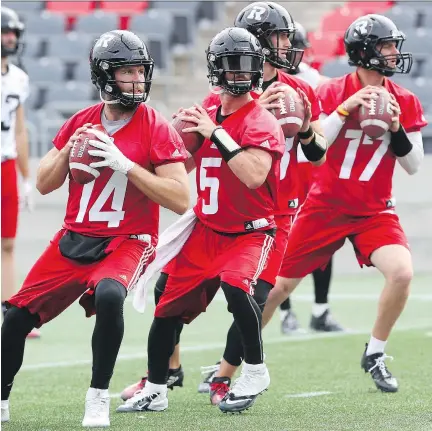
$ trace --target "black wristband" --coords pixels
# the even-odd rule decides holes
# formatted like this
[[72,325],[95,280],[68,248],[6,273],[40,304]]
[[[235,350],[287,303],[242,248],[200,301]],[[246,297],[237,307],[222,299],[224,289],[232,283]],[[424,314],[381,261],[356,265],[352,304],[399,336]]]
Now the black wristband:
[[302,149],[305,156],[309,161],[314,162],[321,160],[326,153],[327,149],[327,145],[325,139],[319,135],[318,139],[326,144],[322,145],[317,143],[317,134],[315,133],[313,138],[308,145],[302,145]]
[[231,137],[223,128],[222,126],[218,126],[213,132],[210,139],[217,147],[223,158],[226,163],[243,150]]
[[308,130],[304,132],[298,132],[297,135],[299,138],[300,139],[304,139],[302,140],[309,139],[314,133],[314,132],[311,126],[309,126]]
[[398,157],[403,157],[407,155],[411,151],[413,147],[412,143],[410,142],[406,133],[401,123],[399,129],[395,132],[391,132],[390,144],[394,154]]

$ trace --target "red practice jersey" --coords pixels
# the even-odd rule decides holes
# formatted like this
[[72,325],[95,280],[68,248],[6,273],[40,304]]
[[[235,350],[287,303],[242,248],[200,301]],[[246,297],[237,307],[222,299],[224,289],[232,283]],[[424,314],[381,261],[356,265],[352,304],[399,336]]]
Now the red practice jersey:
[[[394,206],[394,201],[392,197],[392,178],[395,166],[396,158],[389,145],[391,136],[390,132],[385,133],[381,138],[373,140],[364,134],[360,127],[357,110],[348,117],[339,134],[327,153],[327,161],[317,170],[308,198],[320,205],[337,207],[343,213],[362,216],[374,214]],[[343,102],[362,88],[356,72],[330,80],[322,84],[316,91],[321,101],[323,111],[326,115],[330,115]],[[401,112],[400,120],[407,133],[417,131],[427,125],[420,102],[415,95],[384,77],[384,86],[388,92],[394,95],[400,106]]]
[[[235,141],[243,148],[254,147],[267,151],[272,155],[273,162],[265,183],[256,189],[248,189],[235,175],[222,158],[215,144],[206,138],[201,148],[194,154],[198,195],[198,200],[194,209],[197,216],[204,224],[217,231],[237,233],[255,229],[267,229],[271,227],[275,227],[274,216],[276,209],[280,174],[279,169],[281,156],[284,150],[284,138],[283,133],[275,117],[262,107],[255,100],[248,103],[225,119],[222,124],[224,128]],[[212,120],[216,123],[217,108],[210,107],[208,111]],[[217,105],[220,106],[220,100]]]
[[[148,234],[152,236],[154,243],[157,239],[159,219],[159,205],[151,200],[134,186],[124,174],[107,167],[101,170],[101,174],[96,180],[84,185],[77,184],[69,174],[69,194],[64,224],[66,229],[90,236],[101,237],[141,234]],[[187,159],[187,154],[180,136],[166,120],[154,109],[141,103],[130,122],[112,135],[115,144],[125,156],[142,167],[152,172],[160,165],[173,162],[182,162]],[[85,109],[72,116],[62,127],[52,142],[58,150],[62,149],[76,129],[86,123],[100,124],[102,109],[105,104],[101,103]]]
[[[299,143],[298,139],[293,138],[284,138],[285,142],[285,147],[280,166],[280,187],[278,197],[278,209],[276,213],[280,215],[294,215],[298,209],[299,201],[299,178],[297,170],[297,151]],[[312,121],[318,120],[321,112],[319,101],[312,87],[304,81],[277,69],[277,81],[284,83],[296,90],[299,88],[306,94],[312,106]],[[219,106],[219,95],[210,93],[204,101],[202,106],[206,109]],[[255,93],[251,93],[253,98],[259,98],[260,94]]]

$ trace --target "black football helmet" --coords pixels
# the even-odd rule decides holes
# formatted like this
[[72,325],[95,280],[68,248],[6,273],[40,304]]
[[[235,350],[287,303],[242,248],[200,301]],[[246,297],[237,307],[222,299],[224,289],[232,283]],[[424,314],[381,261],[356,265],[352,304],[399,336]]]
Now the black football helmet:
[[307,33],[304,27],[300,23],[296,22],[294,22],[295,28],[296,28],[295,32],[294,37],[291,43],[292,43],[293,48],[298,48],[296,49],[304,50],[311,47],[311,45],[308,39]]
[[[279,45],[279,33],[286,33],[292,42],[296,30],[293,19],[284,7],[272,2],[256,2],[245,7],[238,15],[235,21],[235,26],[243,28],[255,35],[261,43],[266,60],[273,66],[277,68],[296,69],[300,63],[304,52],[300,49],[291,48],[283,50]],[[277,36],[277,40],[276,47],[272,42],[271,37],[274,32]]]
[[[136,105],[147,100],[151,86],[154,62],[149,53],[146,45],[139,37],[130,31],[118,30],[113,30],[103,34],[97,39],[92,48],[90,54],[91,81],[102,92],[112,97],[113,101],[117,101],[126,106]],[[143,65],[145,72],[144,81],[140,82],[145,85],[143,94],[128,93],[122,92],[117,84],[114,74],[115,69],[125,66]]]
[[[375,14],[370,14],[357,19],[350,25],[345,34],[344,38],[345,48],[349,58],[349,64],[362,67],[369,70],[375,70],[385,76],[391,76],[395,73],[402,73],[406,74],[410,72],[413,62],[412,53],[402,53],[402,45],[405,40],[405,36],[390,19],[384,16]],[[377,45],[381,44],[386,42],[396,42],[396,47],[399,52],[397,55],[382,55]],[[388,60],[396,60],[396,65],[394,68],[388,65]]]
[[[264,57],[262,48],[256,37],[244,29],[232,27],[225,29],[216,35],[211,42],[206,52],[207,58],[208,76],[211,86],[217,86],[222,88],[234,95],[246,94],[252,90],[261,88],[263,80],[263,71]],[[245,74],[251,78],[245,80]],[[231,72],[230,76],[227,77],[227,72]]]
[[14,31],[16,35],[17,39],[17,44],[13,47],[8,47],[1,44],[1,57],[5,57],[15,55],[18,51],[22,44],[20,40],[24,30],[24,25],[21,21],[17,13],[13,10],[9,8],[1,6],[1,29],[2,33],[5,32]]

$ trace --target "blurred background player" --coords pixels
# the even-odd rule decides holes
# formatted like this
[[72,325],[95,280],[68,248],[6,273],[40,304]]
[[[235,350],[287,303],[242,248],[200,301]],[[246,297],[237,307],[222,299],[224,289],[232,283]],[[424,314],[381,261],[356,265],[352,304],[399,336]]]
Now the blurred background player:
[[[293,37],[295,32],[294,22],[290,14],[280,5],[270,2],[258,2],[245,7],[238,15],[235,21],[235,27],[244,28],[257,37],[263,47],[266,59],[263,72],[263,81],[264,94],[257,90],[251,94],[264,108],[271,109],[279,106],[275,101],[282,95],[281,84],[285,84],[296,90],[303,100],[306,116],[300,133],[307,131],[311,127],[319,133],[321,129],[319,122],[320,107],[314,92],[308,84],[282,71],[281,69],[296,69],[302,57],[302,49],[292,49],[290,41]],[[281,164],[279,196],[279,208],[275,217],[278,228],[275,239],[276,246],[266,267],[258,278],[253,296],[262,311],[269,292],[275,283],[285,250],[290,226],[298,207],[297,170],[297,147],[305,147],[313,141],[313,136],[301,139],[285,138],[285,149]],[[228,391],[234,374],[242,362],[243,352],[240,334],[234,321],[228,332],[225,350],[222,358],[217,364],[201,369],[206,376],[197,389],[201,393],[210,393],[211,404],[218,404]],[[170,361],[168,385],[171,388],[183,385],[183,371],[180,366],[179,341],[180,334],[178,332],[176,349]],[[165,288],[170,265],[163,270],[155,286],[155,299],[157,303]],[[215,109],[220,103],[220,92],[216,89],[204,100],[203,105],[207,110]],[[122,394],[122,399],[128,399],[137,390],[142,388],[146,380],[145,376],[141,381],[126,388]],[[325,157],[312,163],[320,165]],[[260,31],[266,29],[265,33]]]
[[219,288],[223,291],[239,335],[238,340],[242,346],[241,353],[244,358],[241,376],[220,401],[219,408],[224,412],[240,412],[251,407],[257,398],[270,384],[270,377],[264,362],[261,328],[261,311],[253,296],[256,283],[274,247],[274,238],[276,229],[275,212],[277,208],[281,157],[284,151],[284,137],[277,120],[252,97],[250,91],[261,88],[264,62],[263,49],[257,39],[245,29],[233,27],[223,30],[214,37],[206,51],[210,84],[226,90],[219,96],[216,107],[207,111],[200,106],[180,112],[179,117],[197,124],[183,131],[200,133],[206,139],[193,159],[196,165],[199,195],[194,210],[197,219],[192,231],[178,254],[171,260],[168,280],[156,308],[148,342],[148,377],[143,388],[116,410],[121,412],[140,411],[160,411],[168,408],[167,387],[169,360],[175,348],[178,322],[189,323],[206,310]]
[[[32,204],[31,199],[32,185],[29,167],[29,152],[27,131],[25,121],[24,104],[29,94],[29,80],[27,74],[9,61],[9,56],[16,55],[21,45],[21,38],[25,27],[14,10],[6,7],[1,7],[1,96],[2,100],[1,115],[1,260],[1,297],[2,313],[4,318],[6,311],[5,301],[15,293],[15,261],[14,252],[18,221],[19,202],[17,166],[23,180],[22,187],[21,206],[26,209],[31,210]],[[38,338],[40,334],[39,330],[34,329],[28,334],[28,338]]]
[[[388,78],[397,73],[408,74],[412,65],[412,54],[401,52],[405,36],[390,19],[384,16],[372,14],[358,18],[346,31],[344,41],[350,64],[357,67],[355,72],[326,82],[317,89],[325,117],[323,124],[330,146],[327,163],[321,167],[291,230],[285,258],[276,285],[269,295],[263,315],[263,322],[267,323],[277,307],[311,271],[323,266],[348,238],[353,245],[360,266],[375,266],[385,277],[385,285],[380,296],[377,315],[370,339],[361,358],[361,368],[370,373],[377,388],[384,392],[398,392],[398,382],[385,365],[385,348],[392,329],[404,309],[409,293],[413,272],[411,254],[407,239],[395,211],[395,201],[392,195],[392,181],[396,160],[409,175],[417,173],[424,156],[422,130],[427,124],[420,101],[415,95]],[[370,108],[372,101],[384,90],[390,94],[390,107],[394,116],[388,132],[378,139],[370,139],[361,129],[358,118],[359,106]]]
[[[324,269],[316,269],[312,274],[314,285],[315,302],[312,307],[312,314],[310,322],[310,328],[315,331],[328,332],[343,331],[342,326],[335,320],[330,312],[328,302],[328,297],[332,273],[333,257]],[[320,83],[325,82],[328,78],[324,77],[315,69],[308,64],[308,57],[311,45],[308,39],[306,30],[300,23],[294,22],[296,30],[291,43],[293,48],[305,51],[301,61],[295,69],[288,69],[288,73],[306,82],[315,90]],[[314,167],[306,158],[300,146],[298,146],[297,157],[298,161],[297,168],[299,179],[298,183],[299,191],[299,205],[303,203],[306,197],[312,181]],[[285,334],[291,334],[301,329],[296,315],[292,309],[290,298],[287,298],[280,306],[281,331]]]
[[90,155],[100,157],[100,161],[91,163],[89,168],[103,168],[96,179],[84,185],[79,184],[70,177],[66,212],[62,229],[56,234],[28,274],[19,292],[7,301],[10,306],[2,326],[2,374],[1,416],[2,422],[9,420],[9,397],[15,377],[23,362],[26,336],[34,326],[39,327],[55,318],[79,298],[87,317],[96,315],[92,341],[92,377],[85,399],[85,411],[82,425],[86,427],[106,427],[110,425],[109,410],[110,400],[108,390],[124,331],[123,305],[126,296],[153,257],[158,235],[160,205],[179,214],[186,212],[189,202],[189,183],[183,162],[187,157],[181,138],[169,123],[158,112],[144,104],[150,92],[154,63],[143,41],[132,32],[115,30],[102,34],[95,42],[90,53],[91,80],[100,93],[102,102],[79,111],[62,126],[53,141],[54,147],[40,162],[36,188],[44,195],[59,189],[69,176],[69,152],[79,136],[93,124],[102,124],[107,134],[94,132],[99,140],[91,140]]

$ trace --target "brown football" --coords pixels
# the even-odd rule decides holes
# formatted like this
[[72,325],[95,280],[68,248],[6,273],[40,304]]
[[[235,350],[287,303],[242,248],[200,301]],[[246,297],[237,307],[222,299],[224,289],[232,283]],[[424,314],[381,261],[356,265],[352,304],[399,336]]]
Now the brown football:
[[391,125],[394,114],[390,103],[390,94],[385,90],[377,94],[379,99],[370,99],[370,108],[368,108],[361,106],[359,110],[359,120],[360,126],[366,135],[373,139],[377,139],[386,133]]
[[305,115],[303,102],[297,92],[290,87],[287,86],[284,92],[285,96],[277,99],[276,103],[280,106],[277,108],[270,109],[270,111],[277,119],[283,130],[285,137],[290,138],[295,136],[299,131],[303,124]]
[[201,146],[204,141],[204,137],[200,133],[194,132],[183,132],[182,130],[190,127],[194,127],[197,125],[191,122],[182,120],[177,116],[172,121],[172,125],[178,133],[182,139],[185,147],[187,151],[191,154],[195,153]]
[[99,177],[101,168],[94,168],[90,167],[91,163],[103,160],[102,158],[92,156],[88,153],[89,149],[96,149],[88,142],[91,140],[95,140],[100,141],[96,135],[92,133],[92,129],[98,130],[106,134],[107,133],[103,126],[99,124],[92,126],[82,133],[75,142],[69,154],[69,168],[74,181],[80,184],[86,184],[94,180]]

